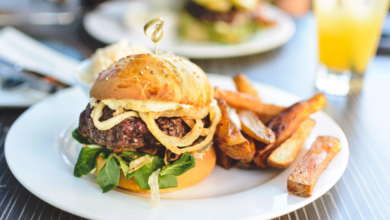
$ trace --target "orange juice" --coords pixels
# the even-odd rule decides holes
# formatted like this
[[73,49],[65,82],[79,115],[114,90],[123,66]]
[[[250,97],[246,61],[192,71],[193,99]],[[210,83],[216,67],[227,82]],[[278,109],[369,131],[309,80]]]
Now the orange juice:
[[382,23],[389,8],[389,0],[314,0],[314,9],[318,27],[319,53],[320,62],[325,65],[330,69],[341,71],[348,70],[355,74],[363,74],[369,62],[375,53],[380,36],[382,27]]

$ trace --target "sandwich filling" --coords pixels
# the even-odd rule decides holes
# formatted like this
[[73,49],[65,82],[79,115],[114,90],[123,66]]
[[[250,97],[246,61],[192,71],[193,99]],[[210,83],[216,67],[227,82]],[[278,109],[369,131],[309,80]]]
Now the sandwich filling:
[[[79,126],[73,133],[74,139],[87,146],[82,149],[74,169],[74,176],[79,177],[95,172],[98,156],[105,159],[105,164],[97,174],[97,181],[104,192],[112,191],[119,183],[121,169],[125,178],[133,178],[141,190],[149,190],[153,187],[152,191],[156,193],[156,180],[160,189],[178,187],[176,176],[180,176],[195,166],[195,158],[202,158],[203,154],[210,148],[216,127],[221,118],[221,112],[215,100],[208,106],[204,108],[197,108],[190,106],[159,103],[159,108],[166,110],[157,112],[153,111],[143,112],[128,108],[135,105],[137,110],[155,108],[157,104],[152,102],[141,104],[136,102],[132,104],[124,102],[120,105],[116,102],[93,100],[80,115]],[[159,169],[157,181],[155,176],[150,176]]]

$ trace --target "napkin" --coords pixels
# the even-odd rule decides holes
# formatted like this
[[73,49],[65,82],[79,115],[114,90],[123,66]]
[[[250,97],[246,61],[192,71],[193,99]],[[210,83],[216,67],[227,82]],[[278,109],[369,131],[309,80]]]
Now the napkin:
[[76,68],[78,61],[46,46],[12,27],[5,27],[0,30],[0,55],[8,60],[22,64],[25,68],[54,78],[69,85],[74,85],[74,81],[73,74]]

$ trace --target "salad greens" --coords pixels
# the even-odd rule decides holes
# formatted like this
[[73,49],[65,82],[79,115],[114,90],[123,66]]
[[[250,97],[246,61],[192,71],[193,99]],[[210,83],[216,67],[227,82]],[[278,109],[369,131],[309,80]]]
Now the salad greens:
[[111,154],[112,150],[108,148],[89,148],[83,147],[80,152],[74,169],[74,176],[79,177],[90,174],[96,167],[97,163],[96,159],[99,154],[105,153]]
[[[151,190],[148,181],[151,174],[158,169],[162,169],[158,179],[160,189],[173,188],[178,186],[177,177],[183,174],[195,166],[195,160],[194,156],[188,153],[183,153],[178,160],[166,166],[165,165],[164,159],[157,156],[131,151],[125,151],[118,153],[113,153],[113,150],[108,148],[91,148],[83,147],[80,152],[77,162],[74,169],[74,176],[79,177],[90,174],[97,167],[97,156],[101,156],[107,161],[100,171],[97,177],[97,181],[104,193],[113,189],[118,186],[121,170],[126,178],[130,178],[134,177],[136,184],[143,190]],[[129,173],[129,163],[138,158],[148,155],[153,158],[153,162],[147,163],[140,168],[133,172]],[[82,144],[96,144],[89,139],[83,137],[76,128],[72,134],[73,138]]]
[[81,144],[90,145],[95,144],[91,139],[84,137],[79,133],[78,128],[77,127],[72,133],[72,137]]
[[103,191],[103,193],[105,193],[113,189],[118,185],[120,177],[120,171],[118,166],[115,160],[114,154],[112,154],[107,158],[106,162],[102,168],[97,176],[97,181]]

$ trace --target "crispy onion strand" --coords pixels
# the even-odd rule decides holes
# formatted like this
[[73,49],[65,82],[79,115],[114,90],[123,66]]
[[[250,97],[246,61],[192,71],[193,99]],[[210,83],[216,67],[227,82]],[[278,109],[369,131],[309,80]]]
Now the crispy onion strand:
[[[189,146],[187,145],[179,145],[178,142],[180,142],[180,138],[174,137],[169,136],[164,134],[159,128],[155,121],[156,115],[158,118],[158,113],[150,112],[149,114],[145,113],[140,113],[140,116],[147,126],[151,132],[163,145],[174,153],[181,154],[187,152],[195,151],[205,146],[212,141],[213,136],[217,125],[221,118],[221,111],[217,105],[212,105],[214,106],[209,106],[209,111],[216,115],[213,118],[212,125],[208,128],[209,132],[205,139],[201,142],[192,146],[184,148],[178,148],[178,146]],[[198,134],[196,138],[198,138],[201,133],[203,129],[203,123],[200,119],[196,119],[197,123],[191,131],[190,134],[194,129]],[[199,122],[202,124],[201,128],[196,129]],[[187,134],[184,138],[188,135]]]
[[160,117],[185,117],[188,119],[201,119],[205,117],[209,114],[209,110],[208,107],[204,107],[206,108],[193,108],[185,109],[187,108],[182,108],[178,110],[171,110],[165,111],[160,114]]
[[[194,123],[193,119],[187,119],[186,117],[182,117],[182,120],[191,128],[193,128],[195,125],[195,121]],[[209,133],[209,129],[207,128],[203,128],[202,132],[201,132],[200,136],[207,136]]]
[[138,113],[131,111],[124,112],[124,113],[109,119],[102,122],[99,121],[99,119],[102,115],[103,113],[103,109],[105,106],[106,105],[102,102],[101,102],[97,104],[93,110],[91,116],[95,125],[97,129],[102,130],[107,130],[113,127],[125,119],[129,117],[139,117]]
[[187,146],[192,144],[200,135],[202,131],[203,127],[203,123],[201,119],[196,119],[196,123],[192,130],[182,138],[167,135],[162,132],[155,121],[156,118],[158,118],[159,114],[154,112],[147,113],[143,113],[139,112],[140,116],[143,121],[147,124],[147,126],[152,133],[164,146],[166,145]]

